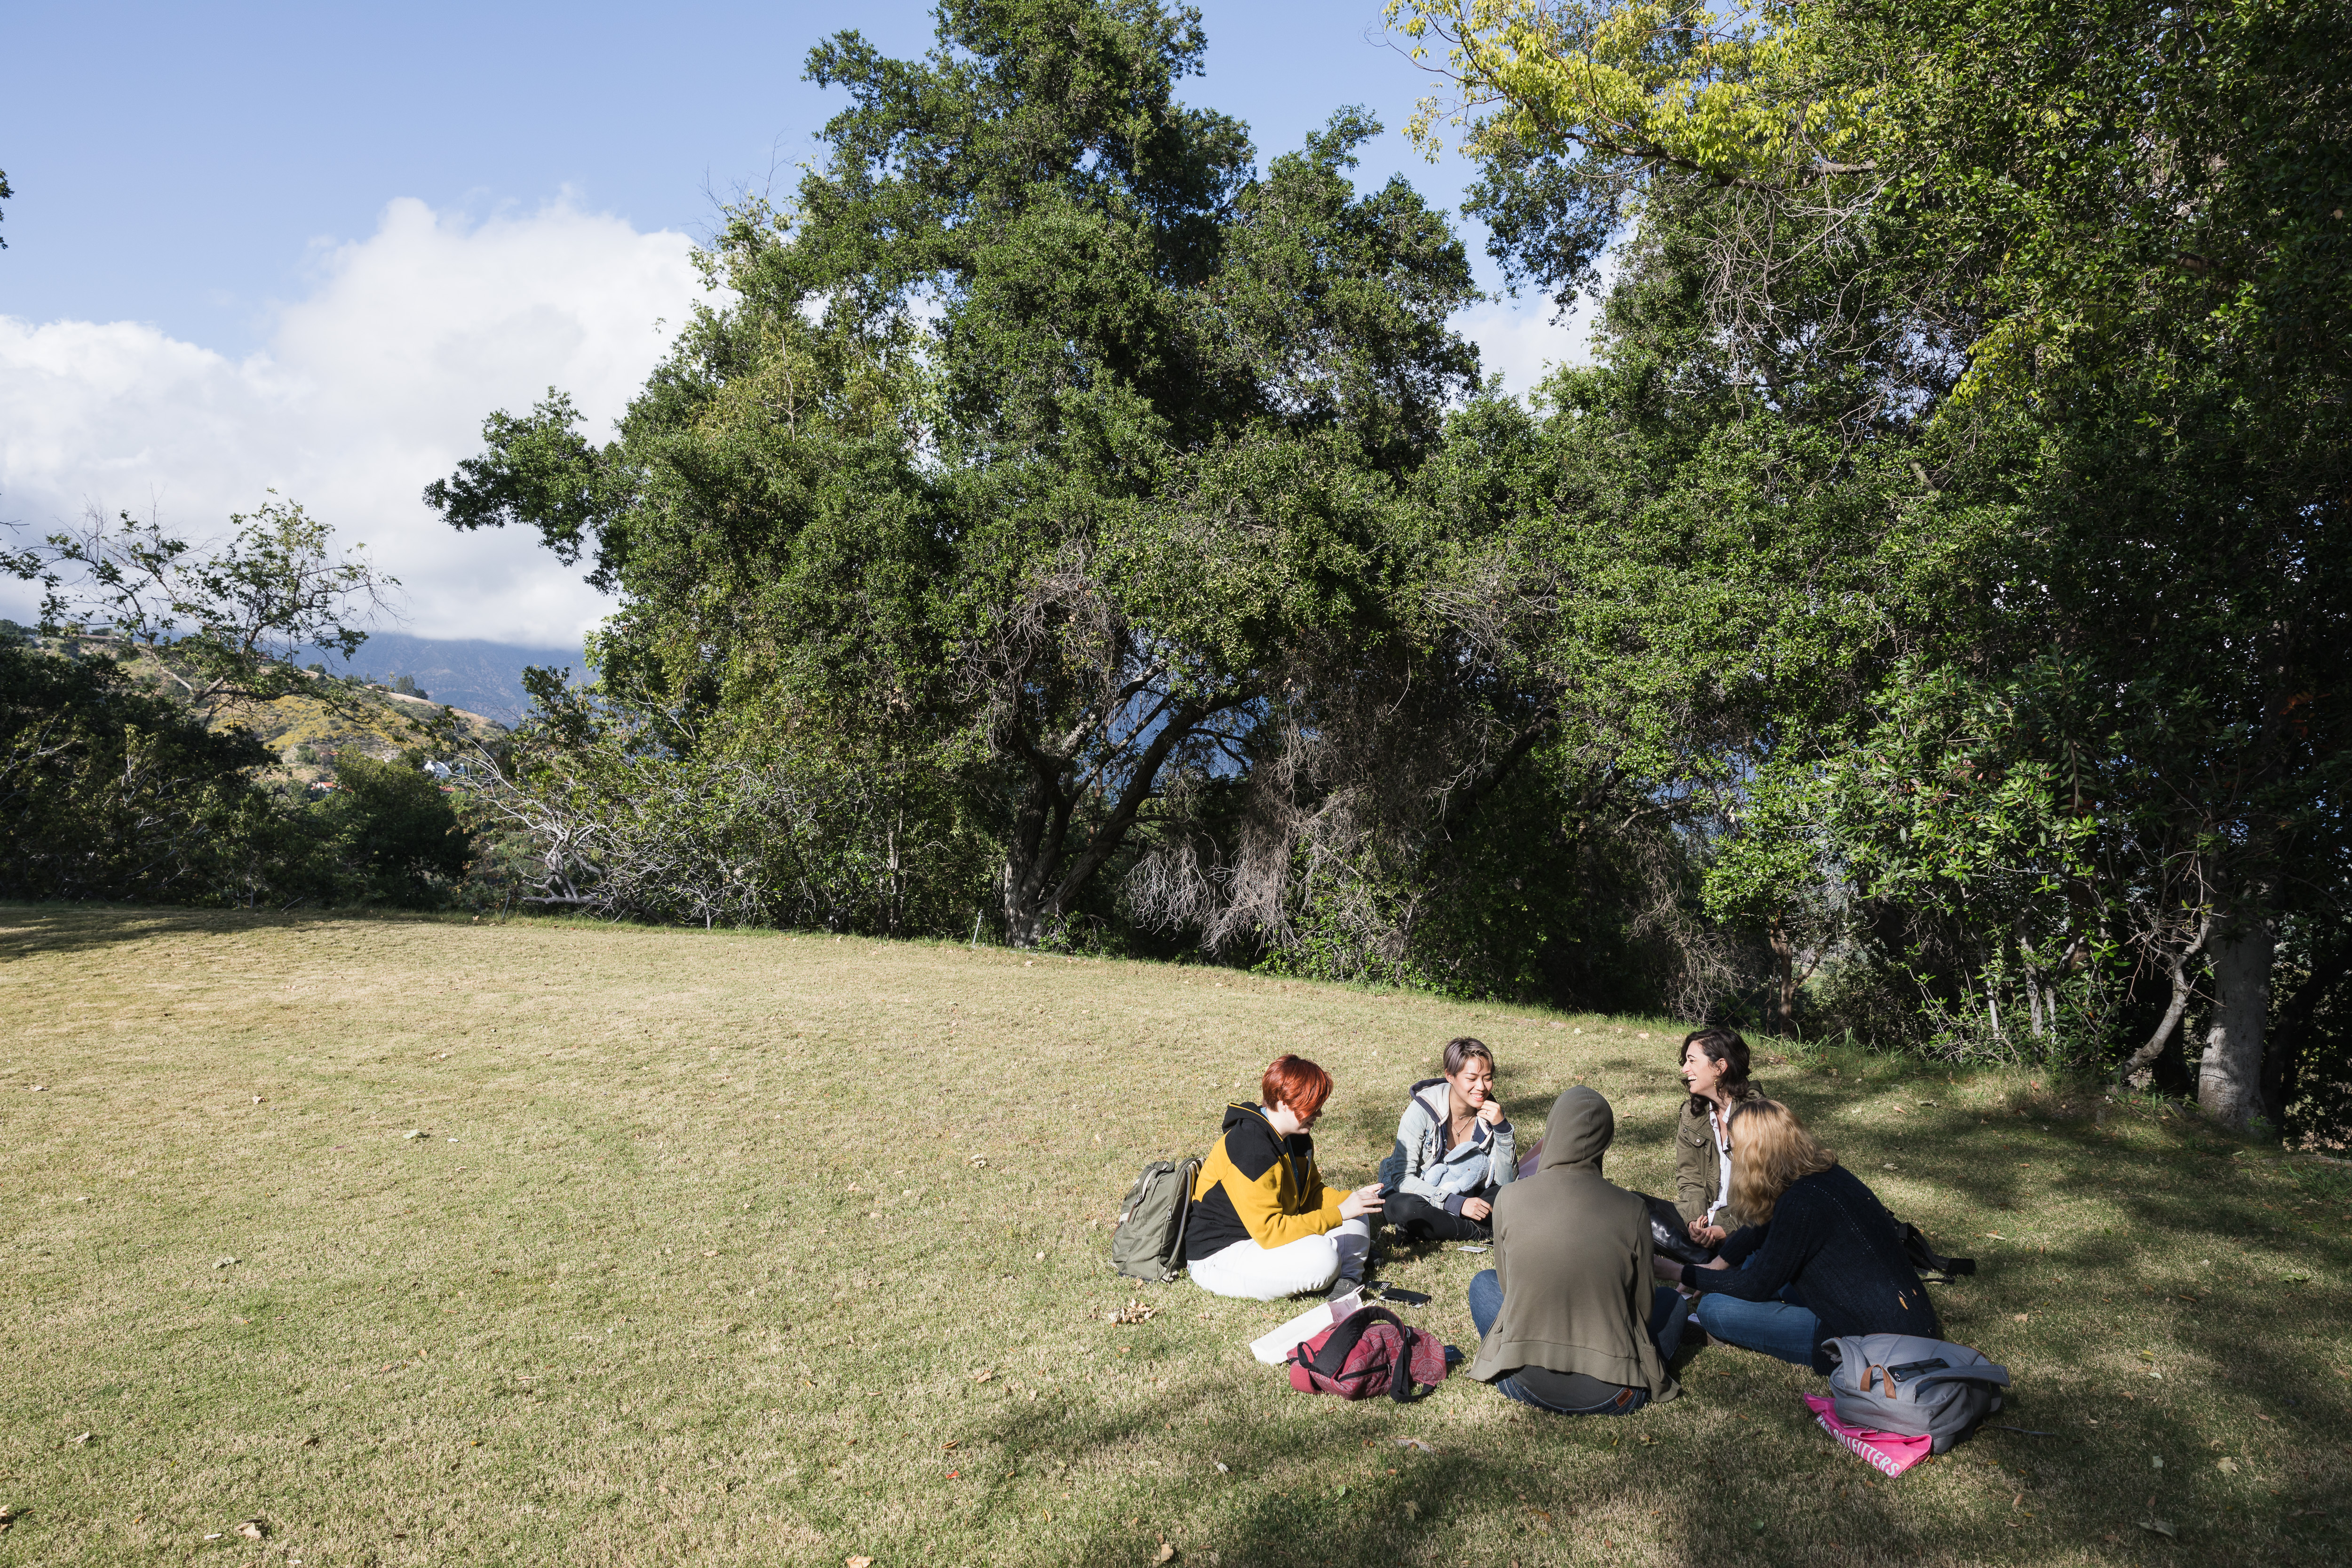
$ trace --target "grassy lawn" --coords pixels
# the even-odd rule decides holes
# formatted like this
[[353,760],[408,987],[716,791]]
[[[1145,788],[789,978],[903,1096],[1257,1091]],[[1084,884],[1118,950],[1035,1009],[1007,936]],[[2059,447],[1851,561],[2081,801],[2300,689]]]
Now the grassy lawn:
[[[1719,1347],[1687,1361],[1684,1399],[1626,1420],[1575,1422],[1524,1411],[1460,1377],[1413,1406],[1305,1397],[1249,1358],[1244,1342],[1294,1311],[1118,1279],[1108,1268],[1107,1219],[1144,1160],[1206,1147],[1221,1107],[1283,1048],[1312,1055],[1339,1081],[1317,1135],[1327,1176],[1369,1180],[1412,1080],[1456,1032],[1496,1046],[1502,1099],[1529,1131],[1566,1086],[1590,1081],[1617,1107],[1615,1180],[1670,1192],[1674,1024],[1544,1014],[1168,967],[784,934],[0,908],[0,1182],[10,1259],[1,1289],[0,1563],[1150,1563],[1265,1568],[1282,1563],[2340,1563],[2352,1556],[2347,1269],[2352,1172],[2223,1141],[2181,1115],[2020,1078],[1816,1052],[1759,1071],[1894,1207],[1983,1272],[1936,1293],[1948,1330],[2016,1373],[2008,1425],[1885,1482],[1811,1425],[1800,1371]],[[1441,1249],[1393,1261],[1387,1277],[1435,1297],[1418,1319],[1469,1349],[1464,1287],[1483,1258]],[[1132,1299],[1158,1309],[1139,1324],[1105,1321]]]

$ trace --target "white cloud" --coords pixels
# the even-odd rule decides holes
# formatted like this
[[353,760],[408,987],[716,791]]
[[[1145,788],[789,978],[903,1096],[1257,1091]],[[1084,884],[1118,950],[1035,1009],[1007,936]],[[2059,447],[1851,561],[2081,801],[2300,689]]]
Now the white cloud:
[[[404,582],[403,628],[427,637],[478,637],[540,646],[570,644],[612,608],[526,532],[455,533],[420,502],[420,489],[478,449],[480,419],[494,407],[521,412],[551,384],[572,393],[599,440],[644,381],[702,289],[683,234],[637,232],[625,219],[580,212],[565,203],[474,224],[403,198],[389,204],[373,236],[321,250],[318,288],[279,311],[265,349],[238,361],[141,323],[0,320],[0,517],[37,534],[95,508],[157,513],[184,538],[217,537],[232,511],[253,510],[271,489],[307,506]],[[1461,313],[1454,325],[1481,347],[1483,366],[1524,397],[1553,364],[1589,363],[1590,307],[1555,325],[1548,301],[1492,301]],[[0,612],[26,618],[36,600],[18,584],[0,581]]]
[[[138,323],[0,320],[0,516],[38,533],[94,506],[144,514],[152,509],[185,538],[217,536],[232,510],[252,510],[269,488],[303,503],[404,582],[405,630],[553,646],[572,642],[611,607],[525,532],[455,533],[420,502],[421,488],[479,448],[479,422],[494,407],[522,411],[551,384],[572,393],[599,440],[645,379],[702,288],[683,234],[638,232],[625,221],[554,204],[536,213],[469,224],[404,198],[389,204],[374,236],[325,250],[316,291],[279,312],[266,349],[238,362]],[[31,597],[13,591],[4,601],[21,618]]]
[[1585,365],[1593,362],[1589,339],[1593,322],[1592,305],[1587,299],[1569,316],[1555,324],[1551,301],[1538,298],[1533,300],[1492,300],[1460,312],[1451,321],[1455,330],[1479,346],[1482,375],[1504,374],[1507,392],[1515,396],[1525,398],[1553,370],[1561,365]]

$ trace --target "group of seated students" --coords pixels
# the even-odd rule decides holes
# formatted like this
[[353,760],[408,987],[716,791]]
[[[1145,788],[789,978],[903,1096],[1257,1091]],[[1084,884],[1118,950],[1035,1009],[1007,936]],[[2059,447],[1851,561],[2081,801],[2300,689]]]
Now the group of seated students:
[[[1494,1054],[1475,1038],[1447,1043],[1444,1076],[1414,1084],[1380,1182],[1341,1194],[1322,1185],[1309,1131],[1333,1092],[1329,1073],[1298,1056],[1280,1056],[1263,1075],[1259,1104],[1233,1103],[1192,1191],[1185,1248],[1192,1279],[1214,1294],[1265,1300],[1319,1289],[1336,1297],[1361,1284],[1380,1219],[1413,1240],[1492,1241],[1496,1265],[1471,1279],[1467,1303],[1482,1341],[1467,1372],[1516,1401],[1562,1414],[1624,1415],[1680,1392],[1668,1368],[1693,1323],[1713,1339],[1828,1373],[1825,1341],[1876,1331],[1941,1337],[1936,1312],[1907,1257],[1900,1227],[1870,1190],[1749,1079],[1749,1048],[1736,1030],[1708,1027],[1685,1037],[1677,1066],[1688,1095],[1676,1127],[1677,1197],[1671,1205],[1610,1184],[1601,1168],[1615,1131],[1612,1109],[1598,1091],[1579,1085],[1556,1099],[1536,1146],[1521,1156],[1508,1116],[1493,1093]],[[1687,1259],[1661,1255],[1662,1237]]]

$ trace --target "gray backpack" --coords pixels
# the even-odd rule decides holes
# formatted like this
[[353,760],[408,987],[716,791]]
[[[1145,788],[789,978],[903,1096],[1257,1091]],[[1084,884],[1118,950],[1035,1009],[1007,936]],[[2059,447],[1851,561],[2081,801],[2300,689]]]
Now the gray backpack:
[[2001,1408],[2000,1396],[1990,1390],[2011,1384],[2009,1372],[1969,1347],[1920,1336],[1881,1333],[1830,1339],[1824,1346],[1834,1364],[1829,1376],[1836,1417],[1852,1426],[1902,1436],[1932,1437],[1932,1453],[1942,1454],[1988,1414]]
[[1111,1264],[1118,1274],[1162,1283],[1172,1281],[1184,1266],[1184,1240],[1192,1188],[1202,1163],[1198,1157],[1176,1162],[1156,1161],[1146,1166],[1123,1201],[1112,1237]]

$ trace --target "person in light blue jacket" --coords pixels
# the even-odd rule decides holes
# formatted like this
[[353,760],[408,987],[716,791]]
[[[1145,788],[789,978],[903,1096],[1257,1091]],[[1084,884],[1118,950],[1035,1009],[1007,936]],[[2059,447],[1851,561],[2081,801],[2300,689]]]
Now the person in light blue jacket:
[[1512,1126],[1500,1102],[1493,1097],[1494,1061],[1490,1049],[1475,1038],[1461,1037],[1447,1042],[1444,1055],[1444,1076],[1416,1083],[1399,1125],[1395,1149],[1380,1172],[1388,1197],[1383,1217],[1402,1234],[1418,1240],[1475,1241],[1490,1237],[1493,1197],[1517,1175],[1517,1156]]

